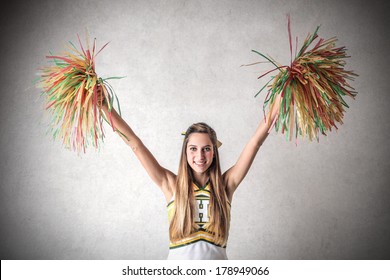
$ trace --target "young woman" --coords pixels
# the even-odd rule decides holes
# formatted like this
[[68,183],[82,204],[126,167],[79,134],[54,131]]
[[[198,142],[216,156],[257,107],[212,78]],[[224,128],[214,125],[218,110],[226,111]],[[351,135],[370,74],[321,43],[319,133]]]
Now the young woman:
[[[218,149],[219,144],[215,131],[205,123],[199,123],[191,125],[186,132],[181,154],[179,169],[177,175],[161,166],[152,154],[124,120],[120,117],[116,111],[112,110],[112,119],[115,127],[127,145],[129,145],[151,178],[162,191],[168,205],[170,247],[168,259],[227,259],[226,248],[230,224],[230,208],[233,195],[239,185],[246,175],[259,149],[266,138],[270,127],[277,114],[276,105],[268,118],[260,123],[256,131],[243,150],[235,165],[229,169],[225,173],[221,173]],[[102,110],[108,116],[108,106],[103,101]]]

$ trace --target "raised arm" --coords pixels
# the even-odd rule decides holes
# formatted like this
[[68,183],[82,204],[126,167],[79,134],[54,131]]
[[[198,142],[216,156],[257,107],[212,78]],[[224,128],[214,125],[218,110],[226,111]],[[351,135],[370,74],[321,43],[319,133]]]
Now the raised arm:
[[277,116],[277,109],[280,103],[280,95],[275,102],[275,105],[265,120],[261,121],[254,134],[244,148],[239,158],[234,166],[233,166],[223,174],[223,178],[227,188],[227,192],[229,200],[231,201],[233,194],[248,172],[258,151],[263,143],[267,137],[269,133],[268,132]]
[[[143,166],[151,178],[162,190],[167,201],[171,200],[173,194],[172,187],[174,185],[176,177],[172,172],[162,167],[136,134],[133,131],[130,127],[114,109],[111,110],[113,124],[118,133],[124,141],[132,150]],[[101,108],[106,116],[107,118],[109,114],[107,104],[103,103]]]

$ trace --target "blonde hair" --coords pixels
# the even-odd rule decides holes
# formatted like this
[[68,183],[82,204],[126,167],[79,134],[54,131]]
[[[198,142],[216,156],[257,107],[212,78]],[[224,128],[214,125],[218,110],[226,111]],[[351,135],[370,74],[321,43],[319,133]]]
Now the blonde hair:
[[208,134],[213,144],[214,154],[214,158],[212,163],[208,170],[210,181],[210,207],[209,205],[210,221],[206,226],[206,230],[215,235],[215,244],[225,246],[227,242],[229,228],[230,214],[228,207],[228,200],[225,186],[222,179],[218,150],[217,146],[218,140],[215,132],[211,127],[204,123],[197,123],[190,126],[187,131],[184,139],[175,190],[175,210],[170,225],[169,231],[171,241],[174,242],[189,236],[195,229],[194,217],[195,213],[195,203],[192,185],[194,181],[193,172],[187,161],[187,147],[189,136],[193,133],[204,133]]

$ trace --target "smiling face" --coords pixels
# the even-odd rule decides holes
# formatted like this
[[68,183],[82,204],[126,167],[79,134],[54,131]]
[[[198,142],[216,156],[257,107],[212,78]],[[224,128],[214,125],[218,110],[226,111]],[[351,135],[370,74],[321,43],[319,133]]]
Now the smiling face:
[[213,144],[208,134],[206,133],[190,133],[186,150],[187,157],[187,161],[190,166],[195,173],[201,174],[205,173],[209,168],[213,162],[214,154]]

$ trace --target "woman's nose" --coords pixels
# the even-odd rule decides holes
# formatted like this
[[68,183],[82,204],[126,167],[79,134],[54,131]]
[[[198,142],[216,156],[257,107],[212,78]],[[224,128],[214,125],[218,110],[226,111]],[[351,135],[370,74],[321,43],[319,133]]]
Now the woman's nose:
[[204,156],[204,151],[203,150],[199,150],[198,155],[199,158],[203,158]]

